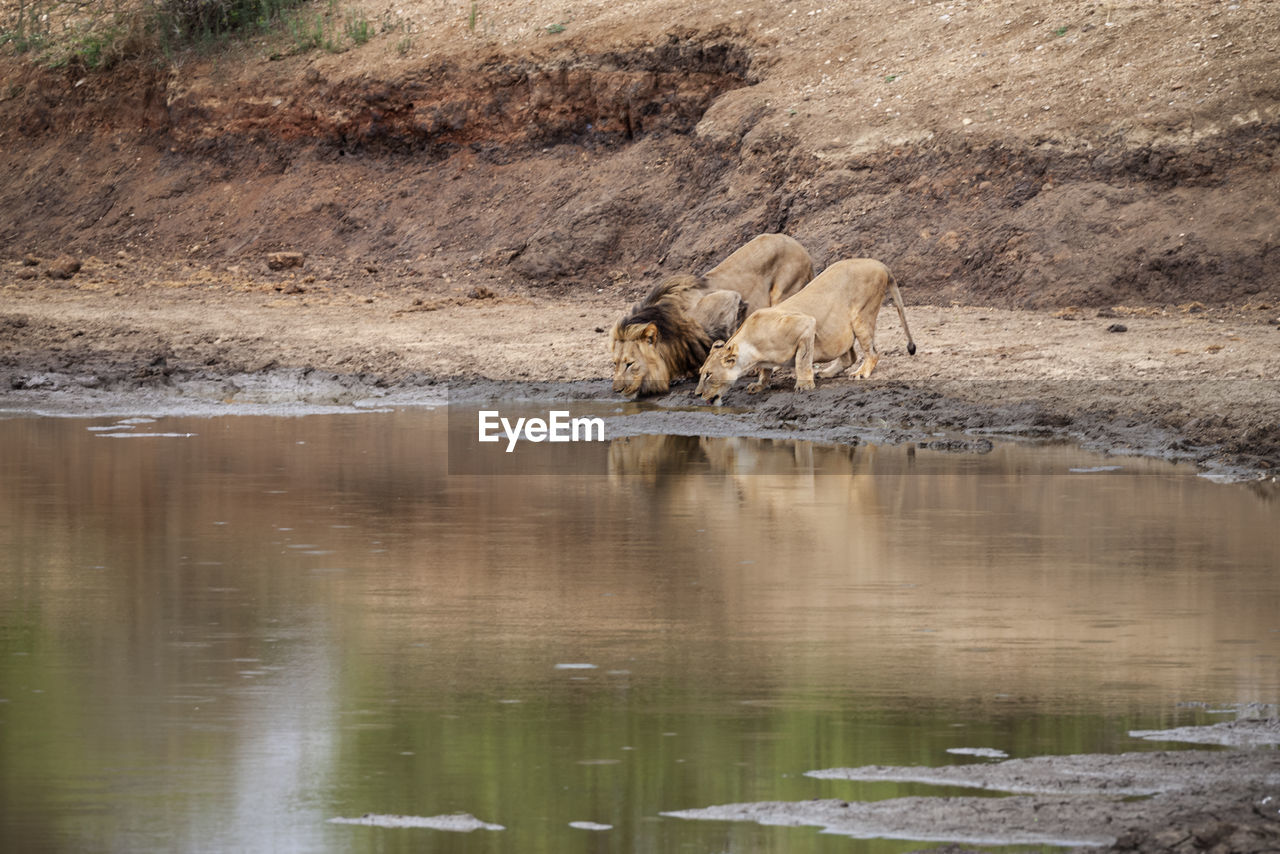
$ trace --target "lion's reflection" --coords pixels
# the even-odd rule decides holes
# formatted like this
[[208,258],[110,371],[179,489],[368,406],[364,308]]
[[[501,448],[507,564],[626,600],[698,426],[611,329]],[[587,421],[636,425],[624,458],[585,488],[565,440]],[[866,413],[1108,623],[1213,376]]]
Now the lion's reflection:
[[615,439],[610,444],[608,462],[610,475],[642,477],[652,482],[674,475],[716,473],[740,475],[850,475],[860,473],[862,447],[846,445],[825,445],[807,441],[741,437],[714,438],[710,437],[663,435],[639,435]]

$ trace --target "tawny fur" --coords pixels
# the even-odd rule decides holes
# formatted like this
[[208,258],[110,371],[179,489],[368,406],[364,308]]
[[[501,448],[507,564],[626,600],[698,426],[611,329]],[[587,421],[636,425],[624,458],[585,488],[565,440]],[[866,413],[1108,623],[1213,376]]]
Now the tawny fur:
[[644,299],[634,304],[614,325],[610,333],[610,346],[615,365],[613,389],[630,396],[666,392],[672,380],[695,374],[705,359],[712,340],[709,333],[694,317],[694,307],[707,292],[705,281],[692,276],[679,276],[667,280],[654,287]]
[[742,374],[758,369],[761,379],[746,390],[752,393],[765,389],[773,368],[795,365],[796,391],[813,390],[816,376],[833,377],[843,372],[856,361],[856,347],[862,350],[862,362],[854,377],[869,378],[880,358],[875,346],[876,320],[887,294],[892,297],[907,338],[907,352],[912,355],[917,351],[909,329],[898,285],[886,265],[873,259],[851,259],[835,263],[796,294],[776,305],[753,313],[727,342],[716,341],[701,369],[696,394],[719,405],[725,392]]
[[702,277],[678,276],[660,284],[616,322],[610,334],[610,349],[614,365],[613,390],[629,397],[666,392],[674,380],[696,374],[713,340],[729,337],[752,311],[775,303],[795,293],[813,277],[811,257],[795,239],[779,234],[763,234],[751,240]]

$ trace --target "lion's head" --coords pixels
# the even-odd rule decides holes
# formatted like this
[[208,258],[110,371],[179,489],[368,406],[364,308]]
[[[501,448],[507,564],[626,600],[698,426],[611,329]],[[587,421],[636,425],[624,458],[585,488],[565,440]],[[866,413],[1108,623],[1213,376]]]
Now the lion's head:
[[659,337],[656,324],[625,323],[620,319],[611,330],[610,348],[614,366],[612,387],[614,391],[633,398],[639,395],[667,391],[670,383],[670,371],[658,348]]
[[718,341],[713,344],[700,370],[699,382],[695,392],[705,400],[718,406],[723,404],[723,395],[745,371],[739,360],[739,349],[737,344]]
[[645,299],[630,308],[613,326],[610,333],[610,350],[613,362],[613,390],[629,397],[666,392],[674,378],[694,373],[705,357],[710,343],[708,334],[689,312],[690,306],[706,287],[697,279],[688,276],[671,279],[655,287]]

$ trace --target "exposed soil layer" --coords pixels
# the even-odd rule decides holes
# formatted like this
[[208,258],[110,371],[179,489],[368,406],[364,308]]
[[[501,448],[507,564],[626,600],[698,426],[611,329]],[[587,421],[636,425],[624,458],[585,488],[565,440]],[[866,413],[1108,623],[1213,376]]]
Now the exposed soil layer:
[[[156,64],[140,60],[107,71],[45,70],[4,56],[6,89],[0,96],[0,147],[22,155],[0,162],[0,254],[133,252],[215,270],[259,267],[272,249],[303,251],[313,274],[425,283],[464,273],[536,292],[576,293],[601,288],[626,301],[658,275],[708,267],[760,231],[786,231],[808,247],[821,267],[844,256],[885,259],[918,303],[1019,307],[1280,303],[1280,170],[1274,161],[1280,136],[1280,23],[1258,5],[1208,2],[1105,4],[916,4],[890,17],[876,4],[707,4],[696,12],[658,0],[635,1],[581,10],[564,37],[529,31],[501,17],[518,9],[498,2],[486,27],[463,34],[439,21],[412,36],[413,51],[394,49],[391,34],[340,54],[296,53],[282,36]],[[400,11],[433,20],[444,13],[438,4],[405,2]]]

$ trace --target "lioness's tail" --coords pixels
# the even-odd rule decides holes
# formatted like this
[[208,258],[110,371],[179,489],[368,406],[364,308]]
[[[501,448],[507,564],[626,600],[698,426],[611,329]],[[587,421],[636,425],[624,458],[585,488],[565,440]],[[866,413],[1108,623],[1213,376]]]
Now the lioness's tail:
[[889,272],[890,292],[908,340],[907,351],[910,355],[916,354],[916,346],[912,338],[904,311],[903,303],[898,286],[892,272]]

